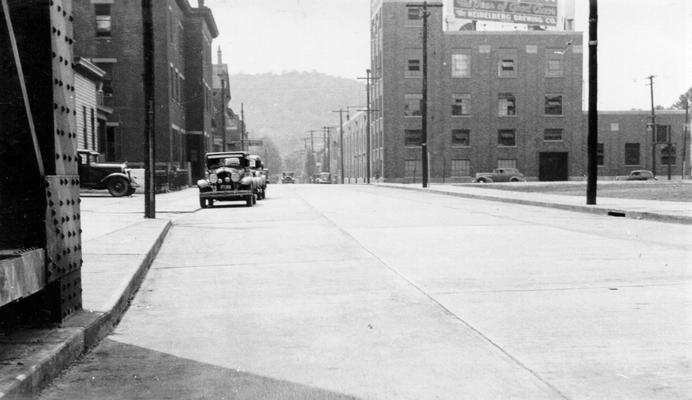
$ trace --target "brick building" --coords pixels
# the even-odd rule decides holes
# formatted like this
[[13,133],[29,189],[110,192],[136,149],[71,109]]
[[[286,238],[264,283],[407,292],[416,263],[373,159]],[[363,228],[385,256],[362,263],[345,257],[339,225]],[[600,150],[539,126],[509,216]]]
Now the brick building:
[[[191,7],[187,0],[163,0],[153,2],[155,75],[155,122],[156,162],[182,168],[189,162],[195,163],[208,146],[207,139],[211,131],[211,80],[212,76],[211,41],[219,34],[212,14],[201,0],[197,8]],[[107,160],[125,160],[136,163],[144,160],[144,113],[142,76],[143,70],[142,27],[141,2],[105,0],[74,0],[75,34],[76,38],[75,55],[88,59],[106,73],[103,82],[104,105],[113,109],[100,139],[99,148]]]
[[[478,172],[488,171],[498,167],[517,167],[532,179],[563,180],[583,174],[582,95],[582,34],[568,31],[443,31],[443,7],[430,7],[428,36],[428,143],[431,181],[467,181]],[[371,24],[371,68],[376,79],[371,87],[372,111],[371,137],[373,178],[380,173],[386,181],[409,182],[420,178],[421,160],[422,21],[417,9],[407,7],[403,0],[373,1]]]
[[[627,175],[630,171],[638,169],[646,169],[654,171],[659,178],[666,176],[668,172],[668,163],[671,167],[671,175],[682,176],[683,160],[689,175],[690,143],[689,133],[684,138],[685,111],[679,110],[655,110],[657,128],[655,137],[652,132],[651,125],[651,113],[646,111],[609,111],[599,112],[598,123],[598,155],[597,159],[599,176],[610,177],[621,175]],[[583,120],[586,128],[586,113]]]

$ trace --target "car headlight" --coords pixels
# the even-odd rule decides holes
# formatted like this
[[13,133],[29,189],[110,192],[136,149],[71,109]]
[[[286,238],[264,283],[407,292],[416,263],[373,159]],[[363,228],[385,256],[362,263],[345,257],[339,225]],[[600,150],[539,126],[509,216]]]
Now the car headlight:
[[233,172],[231,175],[231,180],[234,182],[238,182],[240,179],[240,174],[236,172]]
[[209,181],[212,183],[217,183],[218,179],[218,176],[215,174],[211,174],[209,177]]

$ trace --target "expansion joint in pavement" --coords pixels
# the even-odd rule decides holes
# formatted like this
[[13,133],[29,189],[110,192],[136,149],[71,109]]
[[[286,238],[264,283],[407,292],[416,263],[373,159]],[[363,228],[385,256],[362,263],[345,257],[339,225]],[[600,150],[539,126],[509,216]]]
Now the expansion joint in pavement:
[[477,329],[461,317],[453,312],[428,293],[423,288],[391,266],[378,256],[349,232],[343,228],[330,218],[312,205],[300,195],[298,196],[306,205],[312,209],[331,225],[335,227],[345,236],[355,243],[374,258],[381,265],[390,271],[399,278],[406,282],[417,291],[427,298],[447,315],[451,317],[473,332],[484,341],[491,345],[504,355],[516,365],[526,371],[534,377],[561,398],[567,400],[571,399],[548,381],[542,377],[534,370],[522,362],[497,343]]

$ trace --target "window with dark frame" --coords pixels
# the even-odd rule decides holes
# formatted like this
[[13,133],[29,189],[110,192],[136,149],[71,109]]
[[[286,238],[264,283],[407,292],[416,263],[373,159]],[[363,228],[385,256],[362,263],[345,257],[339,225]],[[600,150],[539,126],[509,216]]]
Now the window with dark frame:
[[421,116],[422,102],[422,94],[405,94],[404,112],[404,116]]
[[97,150],[96,137],[96,126],[95,113],[94,108],[90,108],[90,119],[91,133],[92,145],[92,149]]
[[419,59],[408,59],[407,64],[407,71],[409,76],[415,76],[420,75],[421,71],[421,60]]
[[544,130],[544,141],[563,141],[563,131],[562,129],[554,128],[547,128],[545,129]]
[[408,7],[407,10],[407,19],[411,21],[417,20],[421,20],[421,12],[419,8],[415,7]]
[[498,69],[498,76],[503,77],[516,77],[516,70],[515,59],[510,57],[503,57],[499,60]]
[[83,131],[84,149],[88,149],[88,134],[87,115],[87,108],[86,106],[82,106]]
[[668,144],[661,146],[661,165],[675,165],[677,160],[676,153],[676,148],[674,144]]
[[597,153],[596,157],[597,165],[599,166],[603,166],[604,164],[604,144],[602,143],[597,143]]
[[640,143],[625,143],[625,165],[640,165]]
[[450,115],[455,116],[470,115],[470,98],[471,98],[470,94],[454,94],[453,96],[452,111]]
[[96,27],[96,37],[110,37],[112,29],[111,4],[94,4],[95,17]]
[[498,146],[515,147],[516,145],[516,131],[513,129],[499,129],[498,132]]
[[498,96],[498,114],[501,116],[512,116],[516,115],[516,99],[514,95],[510,93],[500,93]]
[[422,131],[418,129],[412,130],[414,129],[408,129],[406,130],[405,131],[405,146],[421,146],[422,142]]
[[452,129],[452,145],[459,146],[470,146],[470,129]]
[[545,115],[562,115],[562,95],[545,95]]

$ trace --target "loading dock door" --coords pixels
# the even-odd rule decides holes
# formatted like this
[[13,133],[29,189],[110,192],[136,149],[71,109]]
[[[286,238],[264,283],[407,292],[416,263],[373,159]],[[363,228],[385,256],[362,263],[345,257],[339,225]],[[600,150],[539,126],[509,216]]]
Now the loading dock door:
[[564,181],[568,180],[568,152],[539,152],[539,181]]

